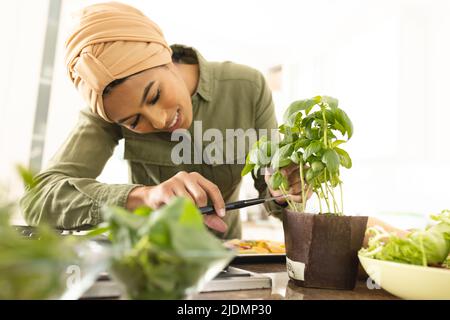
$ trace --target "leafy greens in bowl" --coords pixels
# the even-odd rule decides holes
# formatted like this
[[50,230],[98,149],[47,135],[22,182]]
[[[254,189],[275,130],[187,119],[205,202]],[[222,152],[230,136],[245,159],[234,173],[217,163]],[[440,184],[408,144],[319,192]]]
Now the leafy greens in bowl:
[[450,210],[444,210],[439,214],[430,216],[437,223],[423,230],[417,230],[412,232],[403,238],[386,232],[381,228],[377,227],[368,228],[367,232],[371,237],[368,243],[368,248],[364,248],[360,250],[359,254],[366,257],[375,259],[416,265],[444,267],[448,266],[448,258],[450,251]]
[[369,239],[368,248],[364,248],[359,251],[359,259],[366,272],[375,283],[392,294],[405,299],[450,299],[450,210],[445,210],[438,214],[430,217],[438,223],[423,230],[415,230],[403,238],[385,232],[382,228],[374,227],[366,231],[373,236]]
[[103,212],[107,227],[100,227],[99,231],[109,231],[109,236],[112,243],[112,257],[111,266],[112,276],[124,287],[127,297],[133,299],[183,299],[194,293],[198,292],[204,284],[220,272],[233,258],[233,253],[225,248],[220,240],[210,233],[204,225],[202,215],[196,207],[190,200],[182,198],[175,198],[171,203],[155,211],[148,208],[141,208],[132,213],[122,208],[116,207],[105,208]]

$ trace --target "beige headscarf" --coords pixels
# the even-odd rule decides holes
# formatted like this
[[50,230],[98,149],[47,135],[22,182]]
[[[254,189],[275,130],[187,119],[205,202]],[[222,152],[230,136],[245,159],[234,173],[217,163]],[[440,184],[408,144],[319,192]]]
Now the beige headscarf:
[[93,111],[107,121],[112,122],[106,115],[103,105],[102,93],[105,87],[114,80],[126,77],[150,68],[170,63],[172,51],[166,42],[160,28],[140,11],[130,6],[115,2],[90,5],[80,12],[75,29],[66,42],[66,52],[65,61],[70,79],[82,95]]

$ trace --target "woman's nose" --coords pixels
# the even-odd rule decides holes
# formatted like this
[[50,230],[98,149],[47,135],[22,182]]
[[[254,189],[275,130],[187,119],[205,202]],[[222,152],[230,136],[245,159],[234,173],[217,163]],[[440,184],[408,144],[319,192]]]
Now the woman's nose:
[[168,112],[165,110],[158,108],[152,108],[152,110],[146,110],[145,114],[144,115],[150,122],[155,129],[161,130],[165,128],[166,127],[166,123],[168,119]]

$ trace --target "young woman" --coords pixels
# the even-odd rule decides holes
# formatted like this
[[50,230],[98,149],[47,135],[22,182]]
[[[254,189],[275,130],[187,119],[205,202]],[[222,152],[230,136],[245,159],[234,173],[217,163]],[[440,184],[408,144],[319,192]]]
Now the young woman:
[[[84,98],[89,108],[81,111],[79,121],[72,133],[45,170],[38,175],[38,186],[21,200],[22,209],[29,224],[36,225],[43,221],[63,229],[81,229],[98,224],[101,220],[100,208],[105,204],[121,206],[131,209],[144,205],[156,208],[168,202],[175,196],[189,197],[200,207],[207,205],[209,199],[216,210],[216,215],[205,216],[205,222],[221,238],[240,238],[241,228],[238,211],[224,213],[224,202],[237,201],[243,165],[237,157],[221,164],[208,163],[203,158],[201,162],[179,164],[173,161],[172,150],[179,141],[172,141],[171,134],[175,129],[185,129],[192,134],[192,145],[205,145],[204,141],[196,141],[194,121],[199,121],[203,131],[216,128],[225,138],[227,129],[256,129],[277,129],[271,93],[261,73],[249,67],[229,62],[220,63],[206,61],[197,50],[183,45],[168,46],[159,27],[133,7],[118,3],[105,3],[90,6],[81,11],[77,26],[66,42],[66,63],[69,77]],[[102,184],[96,180],[120,139],[125,139],[125,157],[129,162],[131,183],[120,185]],[[289,191],[294,201],[301,201],[299,180],[296,172],[287,172],[292,186]],[[279,194],[267,188],[264,176],[255,177],[255,185],[262,197]],[[280,214],[284,205],[284,199],[265,205],[271,214]]]

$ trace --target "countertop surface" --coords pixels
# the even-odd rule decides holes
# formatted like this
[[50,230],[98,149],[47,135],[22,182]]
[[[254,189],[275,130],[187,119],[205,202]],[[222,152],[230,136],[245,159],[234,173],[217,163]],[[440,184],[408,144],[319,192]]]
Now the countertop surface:
[[[271,300],[281,300],[285,299],[292,300],[391,300],[397,298],[383,290],[375,287],[367,277],[360,275],[354,290],[336,290],[322,289],[298,287],[288,278],[285,263],[275,262],[269,263],[255,263],[233,264],[230,266],[269,277],[270,277],[272,284],[270,288],[245,290],[203,292],[191,296],[190,299],[199,300],[243,300],[247,299],[262,300],[266,299]],[[120,291],[116,284],[110,280],[96,281],[96,283],[81,299],[121,299]]]
[[336,290],[309,288],[300,287],[295,285],[288,277],[285,264],[281,263],[256,263],[254,264],[234,264],[231,266],[241,269],[265,275],[272,279],[272,287],[267,289],[259,289],[232,291],[199,293],[192,298],[197,299],[238,300],[243,299],[298,300],[388,300],[399,299],[383,290],[375,287],[370,280],[368,282],[366,276],[360,275],[354,290]]

